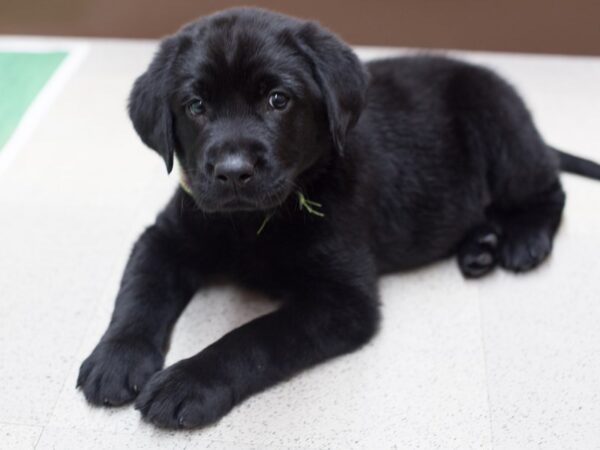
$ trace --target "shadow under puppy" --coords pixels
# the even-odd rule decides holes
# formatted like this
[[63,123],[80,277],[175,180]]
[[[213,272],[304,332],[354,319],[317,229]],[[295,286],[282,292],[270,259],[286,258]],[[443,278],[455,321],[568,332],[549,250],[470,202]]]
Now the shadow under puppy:
[[[415,267],[456,253],[464,276],[479,277],[498,265],[515,272],[534,268],[549,254],[566,198],[559,182],[559,167],[600,179],[600,166],[551,149],[541,139],[524,104],[509,85],[487,69],[440,57],[422,56],[387,59],[363,65],[343,42],[316,24],[257,9],[234,9],[199,19],[164,40],[147,71],[136,80],[130,99],[130,118],[143,141],[163,157],[170,172],[176,156],[182,168],[182,184],[166,208],[136,242],[124,274],[109,327],[90,356],[82,363],[78,384],[92,404],[121,405],[136,398],[136,406],[145,418],[161,427],[197,427],[216,421],[247,397],[324,360],[355,350],[374,336],[379,322],[377,278],[382,273]],[[161,371],[171,330],[190,298],[217,275],[284,301],[282,308],[237,328],[196,355]]]

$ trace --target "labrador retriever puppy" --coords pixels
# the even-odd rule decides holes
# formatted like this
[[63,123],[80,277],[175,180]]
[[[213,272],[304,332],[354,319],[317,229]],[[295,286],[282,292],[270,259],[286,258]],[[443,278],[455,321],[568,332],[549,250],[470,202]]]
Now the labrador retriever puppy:
[[[526,107],[511,86],[487,69],[443,57],[417,56],[380,60],[363,65],[348,46],[319,25],[263,10],[245,8],[229,10],[197,20],[164,40],[146,72],[135,81],[129,104],[130,117],[142,141],[161,155],[169,172],[177,158],[182,172],[181,187],[134,247],[124,273],[109,327],[80,370],[78,384],[91,404],[117,406],[136,399],[135,406],[150,423],[169,428],[199,427],[216,421],[249,396],[330,358],[356,350],[375,336],[379,320],[377,279],[380,274],[416,267],[455,254],[464,277],[481,277],[497,265],[514,272],[530,271],[548,257],[566,199],[559,180],[559,168],[600,179],[599,165],[551,149],[541,138]],[[220,276],[283,301],[280,309],[235,329],[194,356],[162,370],[170,333],[177,319],[197,290]]]

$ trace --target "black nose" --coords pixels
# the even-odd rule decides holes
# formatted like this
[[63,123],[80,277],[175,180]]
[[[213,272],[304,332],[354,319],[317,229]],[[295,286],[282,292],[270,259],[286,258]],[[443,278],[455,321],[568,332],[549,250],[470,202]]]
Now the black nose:
[[254,177],[254,164],[250,161],[242,156],[236,155],[230,155],[217,162],[214,166],[214,178],[219,182],[223,184],[230,184],[243,185],[248,183]]

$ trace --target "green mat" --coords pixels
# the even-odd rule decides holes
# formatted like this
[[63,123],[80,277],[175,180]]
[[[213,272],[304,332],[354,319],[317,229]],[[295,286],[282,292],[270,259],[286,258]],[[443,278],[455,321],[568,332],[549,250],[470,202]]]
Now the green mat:
[[16,128],[27,109],[66,56],[67,52],[28,53],[12,52],[0,52],[0,154],[3,147]]

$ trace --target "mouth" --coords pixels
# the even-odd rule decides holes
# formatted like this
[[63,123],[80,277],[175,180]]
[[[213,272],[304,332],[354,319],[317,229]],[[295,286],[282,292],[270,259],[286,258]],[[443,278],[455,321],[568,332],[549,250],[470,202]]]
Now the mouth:
[[274,209],[284,203],[289,196],[290,190],[286,187],[286,183],[276,183],[274,186],[261,192],[256,192],[252,194],[246,194],[238,192],[234,192],[227,195],[217,195],[209,193],[202,195],[199,193],[193,196],[201,210],[208,212],[217,212],[260,211],[266,211]]
[[236,197],[222,202],[218,210],[225,211],[250,211],[260,209],[257,204],[247,199],[240,198]]

